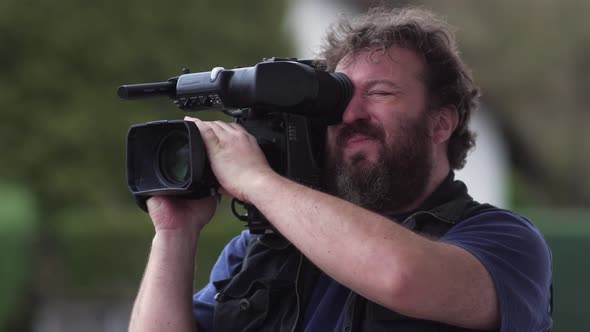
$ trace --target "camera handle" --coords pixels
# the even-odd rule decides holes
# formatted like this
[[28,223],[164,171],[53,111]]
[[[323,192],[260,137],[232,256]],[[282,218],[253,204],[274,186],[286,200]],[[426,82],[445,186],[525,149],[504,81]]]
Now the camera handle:
[[[270,224],[266,218],[254,205],[248,204],[244,202],[234,198],[231,203],[231,209],[234,216],[241,221],[246,223],[245,227],[247,227],[251,234],[269,234],[276,233],[274,227]],[[241,214],[237,209],[238,204],[242,209],[246,210],[246,214]]]

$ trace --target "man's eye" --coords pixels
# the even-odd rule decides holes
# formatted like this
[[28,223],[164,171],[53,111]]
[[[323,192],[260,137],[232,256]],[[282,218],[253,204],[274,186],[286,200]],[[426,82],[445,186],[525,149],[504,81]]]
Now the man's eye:
[[370,91],[368,94],[372,96],[372,95],[381,96],[389,95],[393,95],[393,93],[388,91],[384,91],[378,90],[376,91]]

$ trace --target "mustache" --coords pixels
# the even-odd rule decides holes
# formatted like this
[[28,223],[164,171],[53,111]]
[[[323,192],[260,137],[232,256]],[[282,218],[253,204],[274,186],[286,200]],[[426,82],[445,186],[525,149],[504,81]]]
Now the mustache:
[[384,143],[385,135],[384,130],[380,127],[375,126],[371,124],[366,121],[356,121],[342,128],[338,134],[336,139],[336,143],[340,146],[345,144],[347,140],[356,135],[362,135],[379,141]]

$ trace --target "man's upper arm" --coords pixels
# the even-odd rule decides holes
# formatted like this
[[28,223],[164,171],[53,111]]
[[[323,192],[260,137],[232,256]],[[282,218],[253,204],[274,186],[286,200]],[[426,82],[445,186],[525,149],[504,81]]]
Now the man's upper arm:
[[[551,253],[545,241],[539,232],[532,224],[522,217],[504,211],[485,213],[465,221],[455,227],[440,240],[441,244],[446,243],[460,248],[476,258],[479,264],[484,267],[492,282],[502,331],[543,331],[549,328],[552,323],[550,315],[550,289],[552,281],[551,268]],[[480,281],[467,278],[458,278],[463,282],[476,286]],[[471,293],[472,289],[467,288],[459,297],[477,293]],[[462,299],[469,303],[469,299]],[[477,299],[472,300],[477,304]]]

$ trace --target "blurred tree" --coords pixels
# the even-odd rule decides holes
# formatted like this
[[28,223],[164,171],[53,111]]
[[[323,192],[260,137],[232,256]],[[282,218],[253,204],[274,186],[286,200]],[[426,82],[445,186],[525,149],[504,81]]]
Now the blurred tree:
[[[292,55],[283,27],[284,1],[262,0],[215,0],[166,2],[149,0],[83,2],[71,0],[53,1],[22,1],[8,0],[0,3],[0,97],[2,113],[0,124],[0,173],[4,178],[27,188],[33,193],[38,203],[39,229],[41,241],[37,289],[42,292],[62,292],[64,273],[78,265],[64,262],[64,255],[75,256],[78,262],[85,262],[84,268],[99,270],[108,267],[92,258],[116,257],[116,250],[130,250],[123,247],[120,234],[113,238],[112,229],[134,232],[136,228],[124,225],[145,217],[135,206],[126,189],[125,170],[125,138],[128,127],[132,124],[161,119],[178,119],[184,116],[169,100],[122,102],[116,96],[116,88],[122,84],[165,80],[180,73],[184,66],[196,71],[208,71],[215,66],[233,67],[254,65],[264,57]],[[87,246],[95,245],[101,248],[78,247],[87,234],[95,234],[95,241],[84,241]],[[116,271],[103,271],[101,278]],[[77,279],[82,272],[75,269],[74,275]],[[139,268],[145,263],[136,259]],[[206,114],[210,118],[220,115]]]
[[275,1],[179,1],[174,5],[156,1],[106,1],[89,4],[66,0],[57,2],[30,3],[26,1],[4,1],[0,15],[0,40],[3,46],[0,61],[3,67],[0,86],[3,114],[0,132],[4,144],[0,147],[4,162],[0,165],[2,174],[10,174],[11,178],[27,184],[39,194],[43,212],[50,219],[58,211],[65,208],[84,205],[112,209],[129,202],[124,183],[124,146],[126,131],[130,124],[161,118],[181,118],[182,114],[167,101],[124,103],[116,98],[116,86],[125,83],[162,80],[179,74],[183,66],[190,67],[195,71],[206,71],[216,66],[252,65],[264,57],[288,50],[287,43],[281,33],[283,3]]
[[0,330],[13,331],[22,320],[30,320],[31,312],[25,309],[29,303],[33,301],[34,293],[31,289],[32,252],[37,218],[34,200],[26,189],[0,181],[0,263],[2,267],[0,271],[0,317]]

